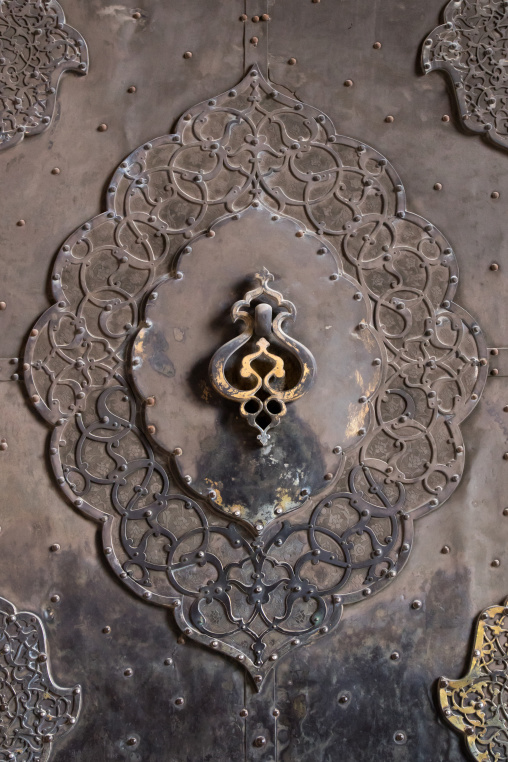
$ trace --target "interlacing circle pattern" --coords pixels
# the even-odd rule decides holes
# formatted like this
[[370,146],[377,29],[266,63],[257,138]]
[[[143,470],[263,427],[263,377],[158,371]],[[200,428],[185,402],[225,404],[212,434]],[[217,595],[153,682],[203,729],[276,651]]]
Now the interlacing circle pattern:
[[68,69],[85,74],[88,68],[88,57],[86,44],[82,36],[65,22],[64,12],[57,0],[0,0],[0,150],[18,144],[25,136],[37,134],[45,130],[50,124],[54,109],[58,84],[61,74]]
[[53,681],[50,672],[43,625],[39,617],[29,612],[17,612],[14,606],[0,597],[0,762],[46,762],[49,758],[54,741],[63,736],[72,729],[79,715],[81,696],[81,687],[61,688]]
[[507,691],[508,655],[508,601],[502,606],[491,606],[482,613],[479,619],[476,631],[470,669],[464,678],[452,681],[441,677],[439,693],[440,705],[445,717],[455,730],[463,734],[471,757],[482,762],[501,762],[508,759],[508,695]]
[[[329,118],[317,109],[281,94],[254,67],[237,87],[189,110],[178,122],[175,132],[144,144],[123,161],[108,187],[108,209],[73,233],[60,249],[51,275],[55,304],[37,321],[26,344],[25,379],[34,406],[53,428],[50,452],[55,475],[66,496],[87,515],[101,523],[105,557],[125,585],[149,602],[174,606],[176,621],[188,636],[241,661],[259,686],[274,662],[292,648],[328,632],[338,622],[344,604],[365,600],[391,582],[409,559],[415,519],[440,506],[456,488],[463,471],[464,447],[458,426],[476,405],[487,375],[486,347],[479,325],[452,301],[458,282],[456,259],[449,244],[433,225],[406,210],[403,185],[392,166],[379,153],[358,141],[337,135]],[[251,205],[263,205],[274,216],[288,215],[323,240],[323,249],[338,252],[337,269],[357,281],[366,301],[368,319],[358,327],[376,334],[383,351],[378,360],[383,380],[371,400],[371,422],[357,446],[343,455],[343,469],[329,485],[327,497],[307,500],[292,518],[274,522],[256,536],[233,518],[216,514],[208,500],[191,497],[171,459],[155,451],[145,431],[143,409],[129,388],[128,351],[141,321],[143,307],[161,278],[180,278],[179,270],[194,241],[240,215]]]
[[425,73],[435,69],[442,69],[451,77],[461,117],[466,128],[476,133],[484,134],[492,143],[508,149],[508,2],[504,0],[450,0],[444,11],[444,24],[435,28],[423,44],[422,62]]

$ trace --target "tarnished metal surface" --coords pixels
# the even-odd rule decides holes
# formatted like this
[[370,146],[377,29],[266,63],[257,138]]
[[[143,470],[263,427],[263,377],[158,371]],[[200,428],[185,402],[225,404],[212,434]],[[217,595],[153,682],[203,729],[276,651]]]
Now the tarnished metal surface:
[[67,69],[83,74],[88,70],[88,56],[86,42],[79,33],[65,22],[64,12],[57,0],[1,0],[0,5],[0,150],[18,144],[25,136],[36,135],[46,130],[51,121],[55,107],[57,90],[60,77]]
[[508,149],[508,70],[507,66],[508,46],[508,6],[505,0],[449,0],[444,12],[444,24],[435,28],[424,43],[422,58],[423,67],[426,73],[438,69],[443,70],[450,77],[463,125],[470,131],[485,135],[493,144]]
[[[0,433],[3,498],[0,543],[4,594],[44,617],[51,646],[70,684],[83,681],[84,702],[81,720],[54,752],[55,759],[197,762],[229,759],[295,762],[357,760],[457,762],[466,758],[459,738],[438,717],[434,682],[437,675],[464,675],[466,646],[474,619],[485,606],[505,599],[504,557],[508,528],[504,514],[506,487],[506,397],[503,378],[491,377],[476,411],[462,425],[467,454],[462,480],[444,508],[422,519],[405,572],[359,606],[345,606],[341,626],[309,647],[295,649],[277,662],[257,696],[238,665],[199,645],[168,624],[165,609],[138,601],[108,573],[95,544],[96,525],[66,508],[51,481],[44,453],[44,432],[24,401],[19,383],[1,383]],[[240,21],[244,7],[228,2],[154,2],[141,7],[67,1],[65,10],[70,22],[82,31],[91,48],[92,71],[80,83],[63,78],[59,95],[62,117],[43,135],[1,156],[2,247],[5,253],[0,298],[1,356],[20,357],[19,345],[49,301],[43,285],[54,255],[69,232],[100,212],[102,187],[110,168],[157,134],[165,134],[179,112],[242,79],[244,30],[259,37],[258,52],[269,33],[270,80],[287,86],[298,100],[319,105],[344,132],[376,146],[392,161],[405,182],[409,207],[446,232],[461,265],[458,301],[478,318],[490,347],[506,346],[507,315],[500,305],[506,288],[504,234],[508,181],[501,153],[452,129],[446,91],[415,72],[415,55],[426,32],[438,23],[442,1],[317,3],[282,0],[267,7],[271,21]],[[246,291],[224,298],[224,326],[232,303]],[[301,300],[279,288],[299,309]],[[311,399],[316,386],[292,407]],[[158,451],[156,462],[165,466],[167,456]],[[100,462],[97,441],[89,452]],[[49,601],[54,592],[61,596],[58,605]],[[209,358],[223,341],[209,346]],[[497,271],[489,270],[493,258],[500,264]]]
[[444,677],[440,681],[439,698],[442,710],[449,723],[463,736],[472,758],[486,762],[498,762],[508,759],[508,699],[506,693],[508,674],[508,609],[506,605],[492,606],[484,611],[478,620],[469,670],[466,676],[458,680],[450,680]]
[[54,682],[50,671],[44,626],[40,618],[31,612],[20,612],[7,600],[0,598],[0,759],[21,762],[45,762],[49,760],[54,742],[71,730],[79,715],[81,700],[81,685],[73,688],[61,688]]

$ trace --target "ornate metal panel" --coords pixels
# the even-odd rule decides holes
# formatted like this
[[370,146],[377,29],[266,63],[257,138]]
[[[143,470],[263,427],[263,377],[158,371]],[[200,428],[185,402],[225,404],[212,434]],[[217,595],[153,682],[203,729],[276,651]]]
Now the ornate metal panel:
[[55,743],[52,759],[271,762],[401,761],[461,762],[468,749],[439,711],[437,675],[462,675],[471,623],[485,606],[506,598],[506,435],[503,351],[508,320],[502,305],[506,267],[503,237],[508,180],[500,153],[450,128],[447,94],[415,70],[414,53],[439,16],[442,0],[417,5],[359,0],[352,4],[286,0],[269,3],[181,0],[131,6],[66,0],[65,13],[91,46],[91,69],[83,82],[64,79],[49,132],[0,156],[3,268],[0,290],[0,360],[1,565],[4,594],[39,616],[67,684],[83,684],[83,712],[73,731]]
[[[338,135],[324,113],[279,93],[253,66],[238,86],[187,111],[172,134],[147,142],[122,163],[108,187],[108,211],[81,226],[62,247],[51,275],[56,302],[32,328],[25,356],[25,384],[38,411],[55,426],[49,452],[58,483],[79,509],[102,523],[103,552],[119,578],[146,601],[175,607],[175,619],[187,636],[242,661],[259,687],[276,660],[304,642],[326,633],[339,622],[343,605],[363,601],[389,584],[407,563],[413,540],[412,521],[446,501],[461,478],[464,448],[458,425],[477,402],[487,374],[486,352],[479,325],[451,301],[458,281],[453,251],[440,233],[426,220],[405,210],[403,185],[388,161],[364,144]],[[250,268],[257,283],[232,309],[246,329],[213,353],[223,331],[221,301],[236,291]],[[262,266],[272,269],[303,310],[300,342],[282,333],[282,322],[295,315],[296,307],[267,285],[274,276]],[[265,429],[255,422],[264,405],[282,408],[266,379],[277,376],[280,394],[297,401],[276,431],[269,413]],[[146,434],[126,378],[130,370],[145,405]],[[228,397],[244,394],[248,404],[264,384],[265,400],[258,399],[253,412],[230,404]],[[170,456],[169,470],[158,458],[147,435]],[[127,352],[145,301],[143,325],[135,336],[130,362]],[[247,418],[261,432],[256,443],[240,419]],[[253,301],[266,317],[251,316],[247,310]],[[240,372],[232,355],[245,348]],[[264,350],[263,374],[252,368]],[[282,517],[299,509],[292,523]]]
[[57,0],[1,0],[0,5],[0,149],[18,144],[24,137],[41,133],[49,126],[53,115],[59,79],[64,71],[73,70],[82,74],[87,73],[88,61],[87,46],[81,34],[65,23],[64,12]]

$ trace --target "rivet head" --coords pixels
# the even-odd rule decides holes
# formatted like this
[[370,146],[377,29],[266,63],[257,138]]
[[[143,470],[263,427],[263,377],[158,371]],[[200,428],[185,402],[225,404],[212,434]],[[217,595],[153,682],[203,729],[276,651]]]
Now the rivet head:
[[378,41],[373,44],[373,48],[377,50],[381,49],[382,45],[380,41],[379,43]]
[[499,559],[495,559],[491,562],[491,566],[496,568],[500,566],[500,561]]
[[155,434],[156,430],[156,427],[153,425],[148,425],[147,428],[147,432],[152,435]]
[[137,90],[136,86],[129,86],[127,90],[127,92],[131,94],[136,92]]
[[270,18],[269,14],[265,13],[263,13],[261,17],[262,20],[265,21],[269,21],[270,19]]
[[146,404],[147,406],[151,406],[155,405],[155,397],[151,396],[146,399]]
[[393,123],[394,121],[394,117],[391,115],[387,115],[385,118],[385,122],[388,123]]
[[499,270],[499,264],[495,262],[493,262],[492,264],[491,262],[490,269],[491,271],[495,271]]
[[137,743],[137,739],[134,737],[129,737],[127,740],[127,745],[132,746],[136,745]]
[[183,452],[183,450],[179,447],[177,447],[173,449],[172,454],[176,457],[181,456]]
[[354,83],[353,82],[351,79],[346,79],[348,80],[344,81],[344,86],[347,87],[352,87]]
[[288,64],[291,65],[295,65],[297,62],[296,58],[292,57],[288,60]]
[[434,184],[433,189],[437,191],[441,191],[443,187],[442,183],[437,182],[437,183]]
[[141,13],[138,11],[137,11],[133,13],[132,16],[133,19],[138,20],[141,18]]
[[329,472],[324,475],[324,479],[327,481],[329,481],[333,479],[333,474]]
[[51,174],[55,175],[59,175],[61,172],[60,168],[56,167],[55,167],[51,170]]
[[248,20],[248,16],[245,14],[241,14],[241,16],[239,18],[240,21],[244,22]]
[[239,715],[241,717],[247,717],[248,715],[249,714],[247,709],[246,708],[242,708],[244,709],[240,710]]
[[491,198],[494,199],[498,199],[500,197],[500,193],[497,191],[492,191],[491,194]]
[[405,743],[406,739],[406,734],[402,731],[398,731],[393,735],[394,740],[397,744],[401,744]]
[[184,699],[183,697],[178,697],[175,701],[175,705],[179,706],[183,705],[185,700]]
[[102,629],[102,633],[105,634],[110,634],[111,632],[111,627],[109,626],[104,626]]
[[50,599],[51,602],[53,603],[57,603],[61,601],[60,595],[56,594],[53,594]]
[[131,668],[126,668],[123,673],[125,677],[131,677],[133,674],[133,669]]
[[99,132],[103,132],[107,131],[108,127],[109,126],[105,123],[100,123],[97,129]]
[[444,116],[443,114],[442,118],[441,118],[443,122],[449,122],[450,120],[450,116],[446,114]]
[[6,309],[6,305],[7,306],[5,301],[0,301],[0,311],[2,311]]
[[444,554],[449,554],[451,549],[450,550],[450,546],[446,545],[441,549],[441,553]]
[[21,219],[19,220],[18,220],[16,224],[21,227],[26,225],[25,220]]
[[183,54],[183,58],[185,59],[189,59],[192,58],[192,54],[193,55],[191,51],[187,51]]
[[33,394],[30,399],[35,404],[36,404],[40,402],[40,396],[37,394]]
[[254,741],[254,746],[260,748],[266,745],[266,738],[263,736],[258,736]]
[[54,543],[49,548],[51,552],[57,552],[60,550],[60,546],[58,543]]
[[416,610],[418,610],[422,608],[422,604],[423,605],[421,600],[416,599],[411,603],[411,607]]
[[400,658],[400,653],[396,651],[395,651],[391,653],[390,658],[393,661],[398,661]]
[[505,452],[503,456],[503,459],[508,460],[508,452]]

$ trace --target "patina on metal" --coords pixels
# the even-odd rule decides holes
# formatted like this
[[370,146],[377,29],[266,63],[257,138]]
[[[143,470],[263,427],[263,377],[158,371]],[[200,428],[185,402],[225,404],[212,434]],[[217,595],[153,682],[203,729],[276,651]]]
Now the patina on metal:
[[463,126],[469,131],[483,135],[494,145],[508,150],[508,72],[506,61],[508,54],[507,17],[508,7],[505,0],[450,0],[444,11],[444,23],[434,29],[424,43],[422,55],[422,63],[425,73],[435,70],[442,70],[450,77]]
[[474,640],[469,670],[462,679],[452,680],[442,677],[439,684],[439,699],[440,707],[448,723],[458,732],[462,734],[471,758],[483,762],[499,762],[508,759],[508,699],[506,691],[507,685],[508,651],[508,601],[503,605],[493,605],[484,610],[478,619]]
[[1,0],[0,5],[0,150],[18,144],[27,136],[39,134],[48,128],[55,108],[58,84],[62,74],[68,69],[84,75],[88,69],[88,55],[86,43],[82,35],[66,23],[63,9],[57,0]]
[[[144,143],[121,164],[108,187],[108,210],[81,226],[60,249],[51,275],[55,304],[36,322],[27,344],[25,381],[35,407],[53,427],[49,455],[60,488],[79,510],[102,524],[102,552],[118,578],[145,601],[171,607],[184,635],[238,660],[251,674],[258,689],[281,656],[330,632],[338,623],[344,605],[364,601],[390,584],[409,560],[415,520],[440,506],[454,491],[463,473],[464,447],[458,426],[477,404],[487,375],[486,346],[478,323],[452,301],[458,282],[455,254],[442,234],[423,218],[406,210],[403,185],[392,166],[374,148],[337,134],[328,116],[301,101],[280,93],[254,66],[237,86],[186,111],[173,133]],[[209,363],[227,327],[224,318],[234,300],[244,295],[247,264],[257,273],[265,265],[299,310],[299,341],[311,348],[319,373],[313,388],[288,409],[284,425],[272,430],[274,478],[260,484],[249,465],[254,451],[266,459],[258,465],[268,473],[267,453],[254,442],[237,411],[241,434],[214,406],[222,397],[209,398]],[[275,486],[287,469],[286,454],[300,470],[298,499],[276,500]],[[130,387],[130,377],[149,404],[142,409]],[[235,490],[245,497],[236,507],[229,499]],[[208,425],[213,435],[209,449],[203,451]],[[349,347],[356,347],[351,364],[345,361]],[[280,514],[299,510],[292,521]]]
[[30,612],[20,612],[7,600],[0,598],[0,759],[21,762],[45,762],[49,760],[54,743],[72,729],[79,717],[81,701],[81,686],[77,685],[72,688],[62,688],[56,684],[51,675],[44,625],[38,616]]
[[[259,431],[257,438],[261,445],[266,446],[271,438],[268,431],[279,424],[287,409],[285,404],[297,400],[309,390],[315,378],[316,366],[314,358],[306,347],[287,335],[282,326],[288,320],[294,321],[296,317],[296,306],[267,284],[275,277],[264,267],[262,272],[256,275],[258,286],[245,294],[244,298],[233,305],[231,316],[233,322],[243,321],[245,327],[241,333],[215,352],[210,363],[210,379],[215,390],[224,397],[240,403],[240,414],[247,419],[248,424]],[[234,364],[238,351],[255,338],[255,351],[242,355],[239,375],[248,388],[229,382],[228,375],[235,371]],[[291,369],[290,363],[291,357],[297,361],[299,373],[292,384],[288,384]],[[252,308],[252,301],[263,299]],[[274,306],[280,311],[273,315]],[[284,355],[289,355],[290,361],[284,359]],[[234,367],[228,369],[228,362]]]

